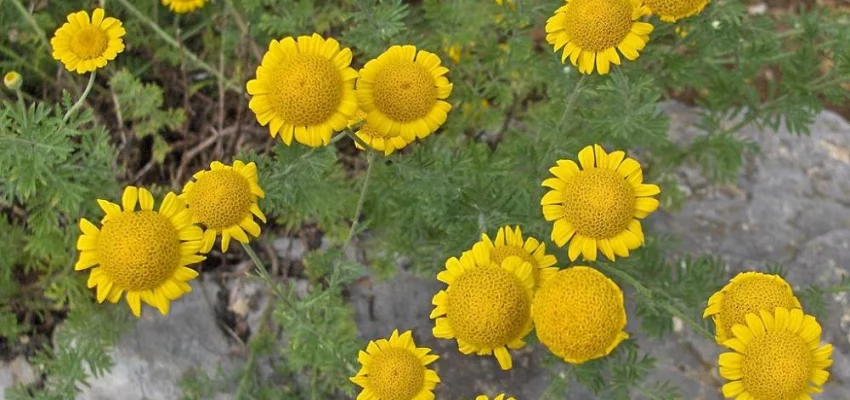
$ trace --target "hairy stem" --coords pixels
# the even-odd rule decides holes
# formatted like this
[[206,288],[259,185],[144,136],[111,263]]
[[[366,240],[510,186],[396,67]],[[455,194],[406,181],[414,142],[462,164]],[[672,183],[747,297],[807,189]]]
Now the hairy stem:
[[71,116],[84,104],[84,102],[94,85],[95,80],[96,76],[96,70],[91,72],[89,81],[86,87],[77,102],[67,111],[63,117],[63,123],[66,123]]
[[367,157],[367,168],[360,194],[350,229],[346,239],[343,245],[343,252],[347,249],[356,232],[358,226],[368,187],[376,156],[377,153],[373,152],[368,152]]

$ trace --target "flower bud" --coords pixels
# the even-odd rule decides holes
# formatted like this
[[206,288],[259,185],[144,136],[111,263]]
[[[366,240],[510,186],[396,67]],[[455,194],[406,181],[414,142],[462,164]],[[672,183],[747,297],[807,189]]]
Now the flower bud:
[[3,79],[5,86],[11,90],[15,91],[20,89],[23,81],[22,76],[18,72],[14,71],[10,71],[5,74]]

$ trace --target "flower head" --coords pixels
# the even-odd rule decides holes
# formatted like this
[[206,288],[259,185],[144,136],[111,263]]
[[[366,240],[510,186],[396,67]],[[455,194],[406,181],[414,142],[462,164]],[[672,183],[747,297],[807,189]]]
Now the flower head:
[[772,313],[775,308],[782,307],[789,309],[801,308],[801,302],[794,296],[791,286],[784,280],[780,276],[755,272],[742,272],[731,279],[729,283],[709,298],[703,317],[712,316],[716,329],[716,341],[720,344],[731,338],[733,326],[737,324],[746,324],[745,316],[752,313],[758,313],[761,309]]
[[438,359],[437,355],[428,354],[431,350],[427,348],[417,348],[412,337],[411,330],[401,334],[396,329],[389,338],[369,342],[366,351],[359,351],[358,361],[363,365],[355,377],[349,378],[364,390],[358,395],[357,400],[429,400],[434,398],[433,390],[440,380],[436,372],[426,367]]
[[[507,395],[503,394],[499,394],[492,399],[495,400],[517,400],[513,397],[504,397]],[[475,400],[489,400],[489,397],[486,395],[480,395],[475,398]]]
[[179,14],[192,12],[203,7],[208,0],[161,0],[162,4],[169,7],[170,10],[174,12]]
[[333,133],[344,129],[357,110],[357,102],[354,93],[354,84],[358,74],[350,66],[352,55],[350,48],[342,48],[334,38],[323,39],[318,33],[311,36],[287,37],[280,41],[272,40],[261,64],[257,69],[256,78],[247,83],[247,91],[252,96],[248,107],[254,112],[259,123],[264,126],[268,125],[272,138],[279,134],[285,145],[290,145],[293,138],[300,143],[312,147],[328,145]]
[[790,310],[779,306],[772,313],[764,310],[746,315],[745,324],[736,324],[732,329],[733,338],[722,343],[734,351],[719,355],[719,374],[730,381],[722,387],[723,395],[728,398],[759,400],[797,400],[812,399],[808,394],[821,392],[821,387],[827,380],[830,374],[825,370],[832,364],[831,355],[834,348],[829,344],[820,347],[821,327],[813,316],[805,315],[801,309]]
[[[365,121],[367,115],[362,111],[358,110],[357,118],[351,121],[349,126],[353,126],[360,122],[363,122],[355,134],[357,137],[374,150],[383,152],[387,156],[391,155],[392,153],[405,147],[413,141],[406,140],[404,136],[399,135],[393,136],[382,133],[373,127],[374,126]],[[365,150],[359,141],[355,141],[355,147],[361,150]]]
[[252,162],[247,164],[237,159],[232,166],[225,165],[217,161],[211,163],[210,170],[200,171],[193,176],[193,180],[186,184],[180,197],[186,201],[194,222],[202,224],[206,229],[203,235],[203,253],[210,251],[218,234],[222,236],[221,251],[227,251],[231,237],[242,243],[248,243],[249,239],[246,232],[257,238],[261,231],[260,227],[253,219],[254,215],[263,222],[267,220],[257,203],[258,198],[264,197],[264,191],[259,187],[256,164]]
[[[192,224],[191,216],[183,201],[170,191],[161,203],[158,211],[154,211],[154,198],[146,189],[127,186],[122,197],[123,207],[105,200],[97,200],[105,215],[101,221],[102,226],[99,230],[94,224],[83,218],[79,224],[82,233],[77,242],[77,249],[81,252],[74,270],[83,270],[92,268],[88,282],[90,288],[97,286],[97,302],[108,300],[115,304],[126,290],[126,300],[134,315],[140,317],[142,301],[157,308],[163,315],[168,313],[171,301],[191,291],[191,287],[185,282],[198,276],[197,272],[185,266],[206,259],[197,253],[201,250],[203,231],[197,226]],[[135,210],[138,203],[140,210]]]
[[4,84],[8,89],[13,90],[19,90],[22,84],[23,80],[21,75],[16,71],[8,71],[4,76]]
[[553,45],[556,52],[563,48],[562,63],[568,58],[574,66],[578,66],[580,73],[589,74],[595,70],[601,75],[608,74],[611,64],[620,65],[621,61],[618,51],[629,60],[634,60],[639,56],[638,52],[644,48],[653,29],[652,24],[636,21],[648,13],[648,9],[642,5],[643,0],[567,0],[567,4],[557,9],[552,17],[548,19],[545,27],[547,42]]
[[546,220],[554,222],[551,238],[558,246],[563,246],[570,240],[568,255],[571,260],[576,260],[581,253],[587,260],[596,261],[597,250],[613,261],[615,256],[628,257],[629,251],[640,247],[644,240],[641,224],[638,220],[644,218],[659,207],[659,201],[651,196],[661,193],[658,185],[642,183],[643,176],[640,164],[633,159],[625,157],[624,151],[617,151],[607,154],[600,145],[586,146],[578,155],[582,169],[572,160],[560,160],[549,171],[556,177],[544,180],[542,185],[552,189],[541,200],[543,214]]
[[699,14],[711,0],[645,0],[646,7],[654,14],[658,15],[661,20],[667,22],[676,22],[677,20]]
[[74,71],[80,74],[93,71],[104,66],[124,50],[123,36],[126,32],[120,20],[111,17],[105,18],[104,9],[96,8],[92,14],[91,19],[86,11],[80,11],[68,15],[67,22],[58,29],[51,40],[53,58],[62,62],[69,71]]
[[357,100],[360,108],[367,114],[367,123],[376,131],[387,137],[401,136],[408,143],[418,138],[422,139],[434,132],[446,121],[451,105],[444,100],[450,95],[453,86],[444,75],[448,73],[448,69],[440,65],[441,61],[437,55],[423,50],[417,52],[416,47],[411,45],[401,46],[395,45],[376,58],[367,62],[360,72],[356,87]]
[[525,345],[523,339],[532,329],[530,309],[534,283],[531,264],[515,256],[508,257],[498,265],[494,262],[487,247],[482,243],[477,243],[472,250],[464,253],[460,259],[453,257],[447,261],[445,270],[438,274],[437,279],[447,284],[448,288],[437,293],[431,302],[436,306],[430,317],[437,320],[433,332],[435,337],[445,339],[457,339],[459,350],[464,354],[495,355],[502,369],[507,370],[512,367],[512,359],[507,349],[518,349]]
[[595,269],[589,267],[577,266],[560,271],[552,277],[544,281],[535,296],[531,311],[538,338],[553,353],[570,363],[578,364],[608,355],[629,335],[624,331],[627,321],[622,290],[611,280]]
[[539,241],[535,238],[529,236],[524,242],[522,232],[519,226],[513,228],[506,226],[498,230],[495,240],[491,240],[486,233],[482,233],[480,242],[490,253],[491,260],[497,265],[501,265],[503,261],[512,256],[518,257],[532,266],[532,271],[535,287],[539,286],[540,281],[557,272],[557,268],[553,267],[557,261],[556,256],[545,253],[545,243]]

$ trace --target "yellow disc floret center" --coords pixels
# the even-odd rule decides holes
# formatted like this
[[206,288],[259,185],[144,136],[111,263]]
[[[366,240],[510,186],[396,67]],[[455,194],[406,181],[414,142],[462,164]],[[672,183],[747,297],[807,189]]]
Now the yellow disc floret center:
[[437,100],[437,92],[436,81],[429,71],[422,66],[412,61],[393,61],[384,66],[376,75],[373,89],[374,103],[378,110],[394,121],[401,122],[411,122],[425,117],[433,108]]
[[97,242],[99,263],[111,281],[120,288],[131,290],[155,289],[172,276],[174,269],[180,265],[180,242],[177,230],[173,224],[167,217],[152,211],[138,211],[134,212],[125,212],[106,221]]
[[570,0],[566,6],[564,28],[567,35],[581,49],[593,52],[599,52],[619,45],[631,30],[632,24],[632,6],[629,0]]
[[344,86],[342,75],[332,61],[318,55],[308,54],[299,54],[287,60],[282,65],[271,71],[270,100],[273,110],[287,123],[296,126],[309,126],[324,123],[336,112],[342,99]]
[[424,385],[425,369],[420,359],[409,350],[397,348],[391,348],[383,350],[374,356],[369,368],[369,373],[368,377],[371,389],[376,393],[378,398],[382,400],[411,400],[421,391]]
[[742,363],[742,381],[746,390],[756,399],[787,400],[798,399],[800,394],[805,393],[812,373],[812,362],[811,351],[808,345],[798,334],[787,331],[773,331],[757,337],[750,342]]
[[525,288],[516,276],[504,269],[496,267],[483,267],[464,272],[448,289],[447,314],[448,321],[457,338],[465,341],[479,348],[492,348],[503,346],[516,339],[522,334],[523,327],[530,317],[530,300]]
[[506,258],[513,256],[521,258],[522,260],[531,264],[532,268],[532,274],[536,283],[539,273],[537,260],[529,252],[518,246],[507,245],[505,246],[495,246],[491,251],[491,258],[497,265],[501,265]]
[[564,203],[566,220],[576,229],[577,233],[590,238],[601,239],[611,238],[624,231],[634,217],[635,201],[634,189],[620,174],[613,170],[605,169],[587,169],[579,172],[568,181],[564,192],[565,196]]
[[705,5],[706,0],[646,0],[646,5],[656,14],[667,16],[673,16],[679,18],[691,15],[699,11],[699,9]]
[[108,38],[105,32],[97,27],[91,25],[81,28],[75,32],[75,35],[70,42],[71,51],[78,57],[85,60],[96,58],[102,56],[106,49],[108,42]]
[[252,201],[251,189],[248,180],[240,174],[232,170],[214,170],[199,176],[193,187],[189,192],[187,200],[190,209],[199,222],[209,228],[219,230],[236,225],[242,221],[249,212]]
[[364,123],[359,129],[359,133],[375,138],[383,138],[387,139],[393,137],[393,136],[389,134],[385,134],[374,128],[370,125],[368,123]]
[[750,313],[757,313],[761,310],[765,310],[771,313],[778,307],[790,309],[799,308],[792,293],[789,293],[788,287],[780,281],[759,276],[741,280],[732,285],[729,290],[725,292],[720,312],[718,316],[721,327],[727,335],[731,332],[731,328],[736,324],[746,324],[746,315]]

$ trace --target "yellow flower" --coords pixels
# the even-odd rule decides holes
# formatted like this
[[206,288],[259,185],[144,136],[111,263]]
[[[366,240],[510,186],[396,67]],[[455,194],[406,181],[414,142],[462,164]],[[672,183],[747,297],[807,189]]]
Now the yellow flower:
[[438,55],[422,50],[417,53],[416,47],[411,45],[401,46],[395,45],[375,59],[368,61],[360,71],[360,77],[357,82],[356,93],[359,106],[367,115],[367,123],[374,129],[387,137],[401,136],[406,142],[411,142],[417,138],[423,139],[434,132],[446,121],[451,105],[444,100],[451,94],[453,86],[444,75],[448,73],[448,69],[440,65],[441,61]]
[[13,90],[19,90],[21,86],[23,81],[22,76],[18,72],[14,71],[9,71],[4,76],[4,84],[8,89]]
[[[493,400],[517,400],[513,397],[505,397],[506,395],[504,394],[500,394],[493,398]],[[475,400],[489,400],[488,396],[486,395],[478,395]]]
[[600,75],[608,74],[611,64],[620,65],[621,60],[617,50],[630,60],[635,60],[648,41],[653,28],[652,24],[636,21],[650,12],[642,4],[643,0],[567,0],[567,4],[557,9],[554,15],[547,20],[545,29],[547,33],[546,40],[553,45],[556,52],[563,48],[562,63],[569,57],[572,64],[578,67],[581,73],[590,74],[596,69]]
[[[402,149],[412,142],[399,135],[395,136],[386,135],[378,131],[371,125],[365,121],[359,128],[355,135],[374,150],[384,152],[385,156],[391,155],[394,151]],[[349,126],[352,127],[358,123],[363,122],[366,118],[366,114],[362,111],[358,110],[356,119],[352,120]],[[357,149],[364,150],[364,147],[357,141],[354,142]]]
[[578,364],[608,355],[629,335],[624,331],[627,321],[622,290],[615,283],[600,272],[590,267],[578,266],[560,271],[549,279],[544,280],[534,299],[531,311],[538,339],[553,353],[570,363]]
[[192,12],[203,7],[208,0],[161,0],[162,4],[169,7],[170,10],[174,12],[179,14]]
[[724,397],[742,400],[811,400],[810,393],[820,393],[830,374],[825,370],[832,364],[831,355],[834,348],[829,344],[820,347],[821,327],[813,316],[804,314],[801,309],[790,310],[780,306],[773,312],[761,311],[757,314],[747,314],[745,324],[737,324],[732,328],[733,338],[723,343],[733,351],[719,355],[719,375],[731,381],[722,387]]
[[74,71],[80,74],[93,71],[104,66],[124,50],[123,36],[127,33],[119,20],[111,17],[105,18],[104,9],[96,8],[90,20],[87,11],[81,11],[67,15],[67,22],[58,29],[51,40],[53,58],[62,62],[69,71]]
[[518,349],[525,345],[523,339],[532,329],[530,307],[534,284],[531,265],[518,257],[507,257],[500,265],[493,262],[489,250],[481,243],[477,243],[472,250],[464,253],[460,259],[453,257],[447,261],[445,270],[436,275],[438,280],[447,284],[448,288],[437,293],[431,302],[436,306],[429,317],[437,321],[432,331],[435,337],[445,339],[457,339],[459,350],[462,354],[495,355],[502,369],[507,370],[512,368],[512,359],[507,349]]
[[644,218],[659,207],[659,201],[651,196],[661,193],[658,185],[642,183],[643,176],[640,164],[633,159],[625,157],[624,151],[617,151],[607,154],[600,145],[586,146],[578,155],[582,169],[572,160],[560,160],[549,170],[555,177],[544,180],[542,185],[552,189],[540,200],[545,220],[554,222],[551,238],[560,248],[570,241],[569,258],[574,261],[581,253],[587,260],[596,261],[597,250],[614,262],[615,256],[628,257],[629,251],[640,247],[644,240],[641,224],[638,220]]
[[[140,300],[157,308],[163,315],[168,313],[171,301],[191,291],[191,287],[185,282],[198,276],[197,272],[185,266],[203,261],[206,257],[196,254],[201,250],[203,232],[200,227],[193,225],[190,214],[183,201],[170,192],[166,195],[157,212],[153,211],[154,199],[150,192],[143,188],[127,186],[122,197],[123,207],[99,198],[98,203],[105,214],[101,222],[102,228],[98,229],[94,224],[83,218],[79,224],[82,233],[76,245],[81,254],[74,270],[92,269],[88,281],[88,288],[97,287],[97,302],[108,300],[115,304],[126,290],[126,300],[135,316],[139,318],[141,311]],[[140,210],[135,210],[138,202]]]
[[752,313],[758,313],[761,309],[772,313],[775,308],[782,307],[789,309],[801,308],[801,304],[794,294],[790,285],[779,276],[754,272],[743,272],[732,278],[728,284],[710,297],[702,318],[711,316],[715,324],[716,340],[720,345],[730,338],[732,334],[732,326],[739,324],[746,324],[745,315]]
[[701,12],[711,0],[645,0],[646,7],[654,14],[658,15],[661,20],[667,22],[675,22],[680,19],[695,15]]
[[227,252],[231,237],[242,243],[248,243],[249,239],[246,232],[257,238],[261,231],[260,227],[253,219],[254,215],[265,223],[267,219],[256,203],[258,199],[264,197],[264,192],[258,183],[256,163],[247,163],[237,160],[230,167],[217,161],[212,162],[209,170],[200,171],[193,176],[193,180],[186,183],[180,196],[187,204],[194,222],[199,223],[206,227],[203,237],[202,253],[209,252],[213,246],[217,235],[222,234],[221,250]]
[[269,125],[271,137],[279,135],[285,144],[290,145],[294,136],[296,141],[312,148],[329,144],[332,134],[344,129],[357,110],[357,103],[354,91],[354,84],[358,74],[350,66],[352,55],[350,48],[342,48],[334,38],[325,39],[315,33],[311,36],[287,37],[280,41],[272,40],[261,64],[257,69],[256,78],[247,83],[247,91],[252,96],[248,107],[254,112],[259,123],[264,126]]
[[557,268],[551,267],[557,263],[556,256],[545,253],[545,243],[539,241],[535,238],[529,236],[524,242],[520,226],[513,228],[506,226],[498,230],[495,241],[491,240],[486,233],[482,233],[480,242],[490,254],[491,261],[497,265],[501,265],[503,261],[512,256],[518,257],[532,266],[532,271],[535,287],[539,286],[539,283],[557,272]]
[[362,366],[355,377],[350,378],[352,382],[363,388],[362,392],[358,395],[357,400],[432,400],[434,396],[432,391],[440,380],[436,372],[426,367],[438,359],[438,355],[428,354],[431,350],[427,348],[417,348],[412,337],[411,330],[399,335],[398,330],[394,330],[390,338],[369,342],[366,351],[359,351],[358,360]]
[[455,44],[448,47],[447,50],[448,57],[456,64],[458,64],[461,60],[461,46],[457,44]]

